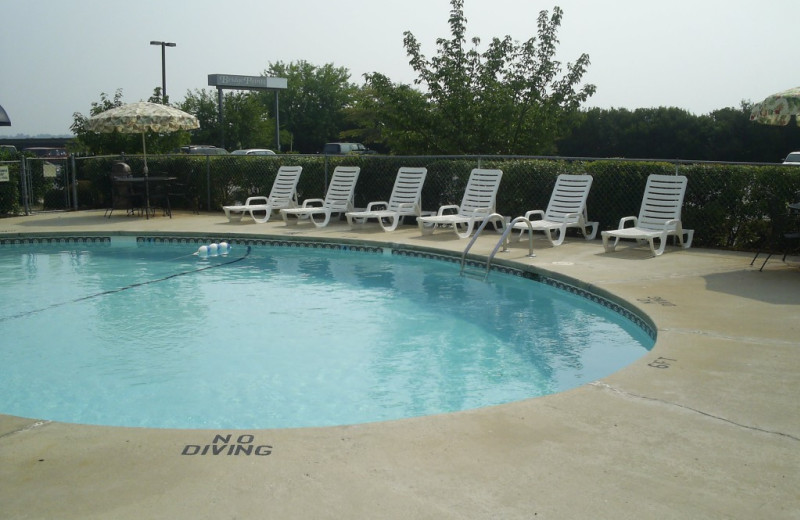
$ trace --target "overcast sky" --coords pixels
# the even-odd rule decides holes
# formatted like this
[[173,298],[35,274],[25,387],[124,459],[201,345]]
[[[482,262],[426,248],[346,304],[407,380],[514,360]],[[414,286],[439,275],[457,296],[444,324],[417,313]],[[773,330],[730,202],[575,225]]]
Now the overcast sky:
[[[427,57],[435,55],[437,37],[449,37],[448,19],[450,7],[449,0],[299,0],[289,1],[201,0],[1,0],[0,5],[0,103],[12,119],[12,127],[0,127],[0,138],[22,134],[68,134],[74,111],[88,115],[91,103],[122,88],[124,103],[146,100],[161,83],[161,49],[148,43],[152,40],[175,42],[178,46],[166,50],[167,92],[174,103],[184,99],[187,91],[208,88],[208,74],[262,75],[270,62],[304,60],[316,66],[328,63],[349,69],[352,83],[362,84],[362,74],[379,71],[398,83],[412,83],[415,77],[402,44],[404,30],[413,32]],[[727,107],[738,107],[741,101],[759,101],[771,93],[800,85],[796,61],[800,0],[617,0],[611,3],[594,0],[465,0],[468,38],[479,37],[484,42],[507,35],[521,42],[535,35],[538,12],[560,6],[564,12],[558,45],[559,60],[572,63],[584,51],[592,60],[584,80],[598,87],[586,106],[621,108],[678,107],[699,115]]]

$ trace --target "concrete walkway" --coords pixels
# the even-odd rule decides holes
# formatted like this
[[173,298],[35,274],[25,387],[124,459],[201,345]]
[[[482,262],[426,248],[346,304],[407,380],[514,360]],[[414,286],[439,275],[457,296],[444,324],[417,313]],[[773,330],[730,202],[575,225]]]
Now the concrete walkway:
[[[528,242],[520,242],[502,257],[575,279],[625,299],[650,316],[659,329],[655,349],[636,363],[606,378],[568,392],[485,409],[399,421],[332,428],[237,431],[162,430],[84,426],[0,416],[0,518],[119,519],[167,518],[218,519],[226,518],[549,519],[796,519],[800,517],[800,274],[797,257],[771,259],[762,273],[750,266],[751,254],[669,247],[662,257],[650,259],[648,250],[623,244],[615,254],[604,254],[601,243],[572,238],[556,249],[537,237],[535,259],[525,258]],[[1,219],[0,236],[58,233],[183,233],[323,236],[368,241],[386,241],[461,251],[466,243],[443,231],[423,238],[414,226],[389,234],[370,228],[352,232],[340,222],[320,231],[310,226],[285,227],[282,222],[229,224],[222,214],[159,216],[150,220],[120,216],[105,219],[98,211]],[[488,235],[476,244],[474,253],[487,254],[497,237]],[[254,447],[252,456],[228,456],[237,445]],[[223,444],[230,446],[217,456],[211,452]]]

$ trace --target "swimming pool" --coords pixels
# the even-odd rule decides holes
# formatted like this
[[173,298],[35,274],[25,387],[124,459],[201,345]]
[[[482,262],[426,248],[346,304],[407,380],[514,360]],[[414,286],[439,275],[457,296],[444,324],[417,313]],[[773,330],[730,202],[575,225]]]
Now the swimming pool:
[[563,290],[560,282],[537,283],[530,274],[504,268],[487,279],[458,276],[458,264],[428,253],[379,247],[288,241],[234,241],[229,254],[204,258],[194,254],[203,240],[113,237],[0,246],[0,333],[6,340],[0,352],[0,413],[76,423],[167,428],[275,428],[338,425],[397,419],[494,405],[566,390],[606,376],[645,354],[653,344],[653,331],[633,315],[623,316],[612,302]]

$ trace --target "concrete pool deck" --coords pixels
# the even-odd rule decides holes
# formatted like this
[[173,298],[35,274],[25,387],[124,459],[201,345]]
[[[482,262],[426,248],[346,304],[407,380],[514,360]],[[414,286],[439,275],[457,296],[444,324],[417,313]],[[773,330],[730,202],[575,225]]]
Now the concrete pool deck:
[[[657,344],[644,358],[604,379],[564,393],[484,409],[390,422],[326,428],[220,431],[139,429],[75,425],[0,415],[0,518],[119,519],[166,518],[218,519],[231,518],[532,519],[800,518],[800,265],[798,257],[773,257],[762,272],[749,265],[752,254],[669,246],[663,256],[650,259],[648,250],[623,243],[615,254],[604,254],[601,242],[571,238],[555,249],[537,234],[534,259],[526,258],[527,240],[515,244],[499,258],[527,264],[605,290],[630,302],[653,320],[658,330]],[[0,237],[55,233],[204,233],[211,236],[256,235],[339,238],[390,242],[462,252],[467,242],[444,230],[425,238],[411,225],[389,234],[371,227],[352,232],[341,222],[319,230],[307,225],[287,227],[279,220],[265,224],[227,222],[222,213],[141,219],[120,216],[104,219],[102,210],[0,219]],[[488,232],[475,244],[472,253],[488,255],[498,236]]]

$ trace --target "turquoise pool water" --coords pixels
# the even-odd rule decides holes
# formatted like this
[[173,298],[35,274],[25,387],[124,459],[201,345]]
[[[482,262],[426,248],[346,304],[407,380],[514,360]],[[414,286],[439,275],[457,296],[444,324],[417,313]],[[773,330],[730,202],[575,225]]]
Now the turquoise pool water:
[[143,245],[115,238],[112,243],[0,246],[0,413],[75,423],[166,428],[276,428],[339,425],[395,419],[483,407],[563,391],[606,376],[645,354],[654,342],[640,327],[605,307],[565,291],[513,275],[493,272],[487,281],[458,275],[459,264],[397,255],[378,250],[372,252],[291,247],[233,245],[228,256],[197,257],[197,244]]

